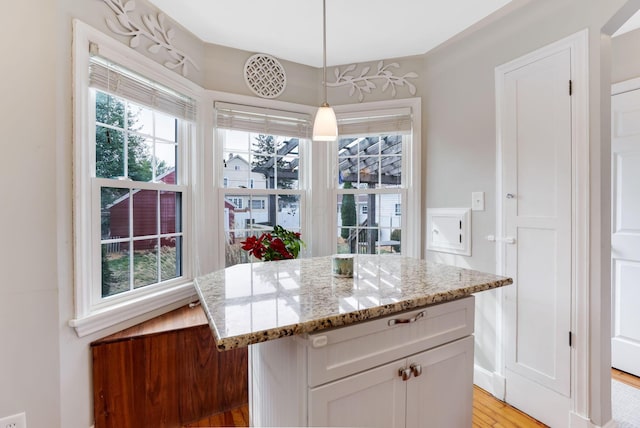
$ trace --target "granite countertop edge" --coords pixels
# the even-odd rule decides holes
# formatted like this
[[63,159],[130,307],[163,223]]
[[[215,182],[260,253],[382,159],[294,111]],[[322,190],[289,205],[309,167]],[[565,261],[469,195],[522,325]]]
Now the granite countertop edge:
[[[217,350],[222,351],[245,347],[254,344],[285,337],[315,332],[348,325],[427,306],[451,301],[463,298],[475,293],[513,284],[512,278],[505,277],[501,279],[477,285],[467,286],[445,292],[432,293],[419,298],[408,299],[398,302],[346,313],[342,313],[305,321],[299,323],[248,333],[226,338],[221,338],[207,304],[202,306],[215,339]],[[196,287],[200,299],[204,300],[200,288]]]

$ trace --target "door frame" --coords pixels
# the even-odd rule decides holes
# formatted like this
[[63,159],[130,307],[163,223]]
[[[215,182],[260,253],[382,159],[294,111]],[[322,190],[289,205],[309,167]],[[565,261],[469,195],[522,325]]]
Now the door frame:
[[[504,106],[505,94],[504,79],[506,74],[531,63],[568,48],[571,53],[571,66],[572,92],[571,102],[572,116],[572,180],[572,219],[571,234],[572,238],[571,271],[571,328],[573,339],[570,354],[570,414],[571,426],[588,423],[590,414],[589,401],[589,380],[590,376],[589,345],[590,331],[589,327],[590,311],[589,244],[590,177],[589,162],[589,117],[588,28],[499,66],[495,70],[496,112],[496,232],[499,237],[503,235],[504,225],[502,196],[503,192],[502,173],[502,158],[503,138],[505,130],[505,110]],[[506,368],[505,344],[504,293],[499,288],[497,292],[498,310],[496,316],[496,346],[498,350],[495,365],[498,375],[502,377],[502,384],[496,392],[504,397],[505,389],[504,384]],[[505,251],[503,243],[498,242],[496,246],[496,272],[502,275],[505,271]]]
[[[629,79],[621,82],[615,83],[611,85],[611,97],[625,93],[640,90],[640,77]],[[615,304],[615,300],[613,296],[615,289],[615,281],[613,280],[614,272],[614,267],[612,255],[612,246],[610,250],[611,268],[611,289],[610,289],[612,297],[611,302],[611,310],[610,314],[611,320],[611,335],[613,339],[613,331],[615,324],[614,318],[615,314],[614,306]],[[614,182],[612,173],[611,189],[612,189],[610,200],[612,213],[612,215],[616,197],[613,191]],[[611,172],[613,172],[613,155],[611,159],[612,163],[612,167]],[[613,227],[611,227],[609,233],[613,234]],[[611,149],[613,149],[613,138],[612,136]],[[612,122],[611,129],[613,133],[614,126]],[[613,214],[611,217],[611,223],[613,226]]]

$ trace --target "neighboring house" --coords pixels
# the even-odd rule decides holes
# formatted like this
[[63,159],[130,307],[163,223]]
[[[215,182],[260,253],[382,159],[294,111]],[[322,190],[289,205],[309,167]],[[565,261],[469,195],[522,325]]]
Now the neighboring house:
[[228,159],[224,161],[223,174],[223,186],[227,188],[242,188],[267,189],[267,181],[264,175],[256,172],[251,171],[251,167],[248,161],[243,157],[239,155],[230,154]]
[[[132,194],[133,212],[133,236],[146,236],[157,235],[161,231],[176,231],[176,198],[174,194],[167,192],[160,192],[160,227],[158,231],[158,214],[157,210],[158,192],[150,190],[134,190]],[[103,214],[103,223],[105,223],[104,216],[108,216],[109,231],[102,231],[110,238],[129,236],[130,195],[128,194],[113,202]],[[175,169],[171,169],[158,177],[158,180],[170,184],[175,184]],[[136,243],[135,250],[144,250],[153,249],[157,244],[151,240],[143,240]],[[120,250],[128,250],[128,243],[120,243]]]

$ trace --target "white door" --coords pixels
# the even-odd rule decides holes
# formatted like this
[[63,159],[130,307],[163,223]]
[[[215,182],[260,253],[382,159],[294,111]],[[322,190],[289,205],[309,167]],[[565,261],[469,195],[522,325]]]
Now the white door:
[[567,426],[570,403],[570,346],[569,341],[571,314],[571,225],[572,118],[570,89],[571,69],[571,49],[562,48],[505,74],[504,81],[501,158],[502,218],[502,235],[504,239],[504,273],[514,279],[514,284],[504,288],[505,328],[506,401],[545,423],[555,427]]
[[612,261],[612,331],[612,366],[620,370],[640,376],[640,89],[612,96]]

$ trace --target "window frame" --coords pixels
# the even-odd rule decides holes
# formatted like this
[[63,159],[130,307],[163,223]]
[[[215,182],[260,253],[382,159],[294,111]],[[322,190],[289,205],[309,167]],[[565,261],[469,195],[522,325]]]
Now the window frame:
[[225,195],[242,196],[249,198],[253,196],[261,197],[274,194],[285,195],[300,195],[300,229],[303,234],[302,238],[307,245],[300,253],[299,257],[306,257],[312,254],[311,243],[313,239],[311,216],[312,203],[313,199],[311,190],[312,172],[311,167],[312,145],[311,140],[301,138],[298,145],[300,174],[298,179],[299,189],[276,189],[240,188],[226,188],[222,186],[223,173],[223,165],[219,160],[224,158],[223,146],[220,142],[219,128],[215,126],[215,111],[213,107],[217,102],[241,105],[253,109],[262,109],[288,112],[294,115],[314,115],[316,108],[312,106],[209,90],[206,91],[207,99],[206,103],[212,106],[211,119],[212,123],[210,135],[211,141],[205,141],[205,152],[204,181],[216,196],[209,201],[205,210],[205,217],[211,220],[205,227],[208,234],[216,237],[213,244],[209,244],[206,249],[202,248],[210,257],[199,257],[200,270],[205,271],[212,269],[220,269],[225,267],[225,250],[224,245],[225,235],[223,209],[218,209],[224,206]]
[[[411,112],[411,127],[410,142],[403,141],[402,160],[403,180],[401,189],[375,189],[375,194],[401,193],[401,230],[410,230],[412,233],[403,233],[402,255],[417,258],[421,258],[421,238],[422,234],[421,219],[421,179],[420,175],[421,147],[421,97],[365,103],[333,106],[339,121],[341,117],[353,117],[361,113],[383,110],[409,108]],[[337,206],[337,198],[339,193],[361,194],[360,189],[348,189],[344,191],[338,188],[338,168],[336,160],[338,155],[338,145],[331,143],[327,151],[327,163],[329,182],[330,205]],[[331,230],[337,231],[339,211],[331,208],[332,215]],[[332,232],[331,252],[335,252],[337,248],[337,234]]]
[[[194,198],[191,177],[193,165],[192,152],[201,133],[199,128],[202,114],[202,91],[197,85],[178,75],[78,20],[74,20],[73,71],[74,92],[73,103],[74,137],[74,226],[75,265],[74,270],[75,317],[68,322],[80,337],[163,308],[179,307],[195,297],[193,285],[193,210]],[[92,174],[95,169],[95,143],[86,144],[95,140],[95,91],[89,88],[89,72],[90,46],[98,49],[101,56],[195,100],[199,113],[194,123],[186,124],[180,132],[187,133],[188,138],[180,149],[182,153],[177,160],[178,182],[182,184],[182,277],[102,299],[101,292],[100,223],[99,219],[100,207],[100,184],[108,179],[97,178]],[[132,187],[157,190],[157,183],[131,182]]]

